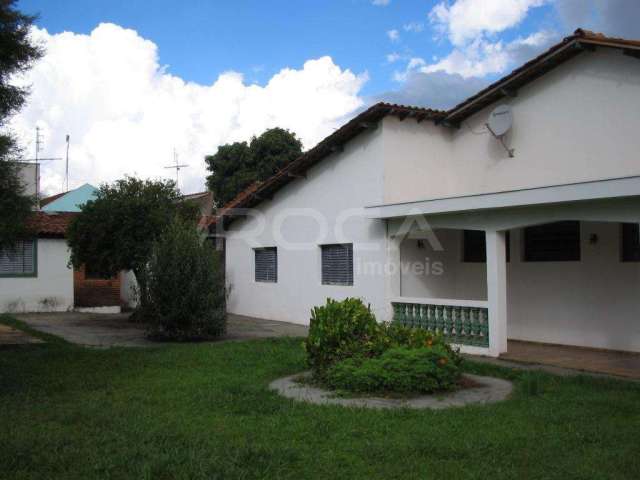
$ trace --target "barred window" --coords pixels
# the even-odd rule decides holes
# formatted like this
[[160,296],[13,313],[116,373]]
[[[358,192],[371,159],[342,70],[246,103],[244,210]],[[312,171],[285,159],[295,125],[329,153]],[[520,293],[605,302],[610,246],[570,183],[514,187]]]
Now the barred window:
[[277,283],[277,247],[267,247],[265,248],[257,248],[254,250],[255,254],[255,282],[264,282]]
[[524,229],[524,260],[528,262],[561,261],[580,261],[581,256],[580,245],[580,225],[578,221],[563,221],[538,226],[528,227]]
[[622,262],[640,262],[640,229],[639,224],[634,224],[626,223],[622,225]]
[[18,242],[11,248],[7,248],[0,250],[0,276],[35,276],[37,272],[36,267],[36,240],[23,240]]
[[353,244],[331,244],[321,246],[322,280],[322,284],[329,285],[353,285]]
[[[484,231],[472,230],[463,230],[463,262],[468,263],[486,263],[486,236]],[[510,231],[505,231],[505,249],[506,261],[510,263]]]

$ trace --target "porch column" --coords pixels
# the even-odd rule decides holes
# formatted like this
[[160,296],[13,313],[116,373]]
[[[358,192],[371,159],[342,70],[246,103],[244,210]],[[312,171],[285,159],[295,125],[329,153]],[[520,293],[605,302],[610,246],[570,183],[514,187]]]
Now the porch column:
[[506,254],[505,231],[485,231],[486,238],[488,315],[489,323],[489,350],[491,356],[497,356],[507,351],[507,295],[506,272]]
[[393,313],[391,305],[391,300],[401,296],[401,284],[400,245],[404,237],[403,235],[391,236],[387,233],[386,246],[386,263],[384,266],[386,281],[385,289],[386,293],[386,305],[388,309],[385,320],[390,321],[393,319]]

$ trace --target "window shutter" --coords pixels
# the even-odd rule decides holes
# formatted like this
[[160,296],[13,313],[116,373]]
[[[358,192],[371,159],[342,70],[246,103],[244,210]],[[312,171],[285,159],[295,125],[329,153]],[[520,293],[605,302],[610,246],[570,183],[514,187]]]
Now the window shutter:
[[274,283],[277,282],[277,247],[268,247],[266,248],[261,248],[255,249],[255,282],[270,282]]
[[0,275],[29,275],[35,273],[35,240],[18,241],[12,249],[5,249],[0,251]]
[[353,244],[334,244],[332,245],[325,245],[321,246],[322,264],[322,284],[329,285],[353,285]]
[[580,261],[581,256],[580,247],[580,224],[576,221],[562,221],[538,226],[525,228],[524,233],[525,261],[531,262],[552,261]]

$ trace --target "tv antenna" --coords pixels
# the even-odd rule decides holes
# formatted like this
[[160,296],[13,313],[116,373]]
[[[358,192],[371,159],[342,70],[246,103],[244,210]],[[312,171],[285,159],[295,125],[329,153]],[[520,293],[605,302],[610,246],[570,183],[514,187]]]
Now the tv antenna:
[[43,145],[43,140],[40,127],[36,125],[35,158],[30,159],[26,159],[26,161],[32,161],[37,165],[36,170],[37,174],[36,183],[36,199],[39,204],[40,194],[39,190],[40,180],[39,166],[40,162],[47,161],[52,161],[63,160],[59,157],[52,157],[44,158],[40,157],[40,153],[42,149]]
[[178,155],[175,148],[173,150],[174,165],[163,167],[166,169],[175,169],[176,171],[176,187],[179,191],[179,171],[183,168],[185,168],[189,166],[188,164],[179,164],[178,157]]
[[69,154],[70,136],[68,133],[66,136],[66,152],[65,173],[65,187],[64,185],[65,192],[69,192]]

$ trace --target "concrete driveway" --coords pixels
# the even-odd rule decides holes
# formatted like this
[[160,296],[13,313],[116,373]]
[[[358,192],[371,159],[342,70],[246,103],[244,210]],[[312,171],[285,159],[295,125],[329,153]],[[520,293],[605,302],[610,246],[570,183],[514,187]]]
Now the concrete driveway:
[[[34,329],[60,337],[72,343],[86,346],[101,347],[123,346],[130,347],[144,347],[164,345],[160,342],[154,342],[146,339],[144,325],[128,322],[129,314],[97,314],[73,312],[54,313],[14,314],[16,318],[24,322]],[[247,317],[230,314],[228,318],[227,335],[221,340],[241,340],[287,336],[307,336],[307,327],[289,323]]]

